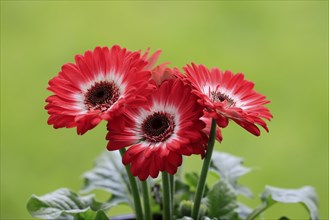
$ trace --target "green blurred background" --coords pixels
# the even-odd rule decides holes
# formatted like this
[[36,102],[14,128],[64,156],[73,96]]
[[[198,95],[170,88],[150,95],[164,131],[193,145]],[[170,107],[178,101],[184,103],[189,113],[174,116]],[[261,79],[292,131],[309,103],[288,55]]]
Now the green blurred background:
[[[255,82],[256,90],[266,95],[272,102],[269,106],[275,118],[269,123],[270,133],[263,132],[262,137],[254,137],[233,123],[223,131],[224,142],[216,148],[245,158],[246,166],[255,167],[254,171],[241,179],[241,183],[250,186],[255,194],[255,199],[241,199],[254,208],[259,202],[258,196],[267,184],[280,187],[293,188],[309,185],[314,186],[319,194],[321,219],[328,219],[328,40],[328,1],[270,1],[168,2],[60,1],[1,1],[1,219],[31,219],[26,210],[26,203],[31,194],[41,195],[64,186],[78,192],[82,185],[81,174],[91,168],[93,161],[105,148],[105,122],[83,136],[77,136],[74,129],[54,129],[46,123],[48,115],[44,109],[46,97],[50,95],[46,90],[48,80],[56,75],[64,63],[73,61],[73,56],[99,45],[108,46],[115,44],[134,50],[150,47],[154,50],[159,48],[164,49],[160,61],[170,61],[173,66],[181,67],[187,63],[194,62],[245,73],[246,78]],[[307,214],[301,205],[275,205],[265,213],[266,219],[277,219],[284,214],[295,219],[307,219]],[[198,157],[185,158],[185,170],[199,172],[201,163]],[[131,212],[126,206],[111,210],[112,215]],[[109,196],[96,191],[98,199],[104,199]]]

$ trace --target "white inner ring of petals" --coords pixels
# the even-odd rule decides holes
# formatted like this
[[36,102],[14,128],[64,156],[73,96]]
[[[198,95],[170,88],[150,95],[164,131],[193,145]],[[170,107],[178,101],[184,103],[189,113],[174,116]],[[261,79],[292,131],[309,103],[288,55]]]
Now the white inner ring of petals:
[[[119,96],[118,100],[123,97],[125,93],[126,85],[123,81],[123,75],[115,72],[111,71],[107,73],[106,74],[101,72],[97,74],[97,77],[84,84],[80,84],[80,91],[82,92],[74,94],[73,96],[76,101],[75,106],[79,111],[80,109],[80,114],[83,114],[88,112],[88,106],[85,105],[85,96],[89,89],[93,87],[96,83],[103,82],[101,81],[111,82],[115,84],[119,90]],[[110,110],[114,104],[115,106],[115,103],[109,108]]]
[[234,95],[231,90],[229,90],[225,88],[215,85],[210,85],[208,84],[201,87],[202,92],[209,97],[209,99],[213,100],[213,96],[212,93],[218,93],[218,92],[225,95],[234,101],[235,108],[236,107],[244,109],[243,103],[238,96]]
[[172,135],[167,139],[164,141],[156,143],[145,140],[144,143],[148,143],[150,147],[154,147],[165,146],[167,142],[168,143],[169,143],[174,140],[179,140],[177,133],[179,131],[180,127],[180,115],[177,109],[174,105],[159,103],[154,102],[152,107],[151,107],[149,111],[144,109],[141,109],[137,117],[135,117],[136,122],[135,127],[133,131],[136,135],[136,139],[140,140],[144,138],[144,133],[142,127],[142,126],[144,122],[148,117],[149,116],[154,114],[155,113],[165,113],[170,115],[173,116],[174,124],[175,124]]

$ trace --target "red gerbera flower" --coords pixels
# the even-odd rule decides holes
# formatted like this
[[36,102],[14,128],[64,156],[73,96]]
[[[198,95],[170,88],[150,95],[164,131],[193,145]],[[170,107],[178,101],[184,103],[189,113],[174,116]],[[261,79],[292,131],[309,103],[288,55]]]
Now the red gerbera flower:
[[150,95],[146,103],[136,108],[130,108],[116,117],[108,124],[108,129],[107,140],[109,140],[107,147],[108,150],[115,150],[130,146],[123,157],[123,164],[131,164],[131,172],[134,176],[138,176],[140,180],[145,180],[149,176],[156,178],[160,171],[166,171],[171,174],[176,173],[177,169],[182,163],[182,155],[200,154],[204,155],[207,138],[203,131],[205,127],[205,123],[200,119],[203,115],[203,107],[197,103],[197,96],[191,93],[191,87],[185,84],[180,80],[169,79],[165,81],[159,86],[157,90]]
[[252,82],[245,80],[243,73],[234,74],[229,71],[222,72],[217,68],[209,69],[202,65],[196,65],[192,63],[192,66],[188,65],[184,67],[184,69],[187,75],[187,79],[193,87],[193,92],[201,98],[200,102],[204,105],[211,115],[216,119],[217,123],[220,127],[226,127],[228,123],[228,119],[231,119],[251,133],[257,136],[260,136],[260,131],[256,124],[261,125],[267,132],[268,130],[266,123],[263,119],[271,120],[272,116],[269,111],[264,105],[270,102],[262,95],[253,90],[254,86]]
[[75,56],[75,64],[71,63],[63,65],[62,69],[57,76],[50,80],[48,89],[55,94],[46,99],[47,104],[45,108],[50,115],[48,122],[56,128],[67,127],[77,127],[78,134],[83,134],[87,131],[93,128],[103,119],[109,120],[113,115],[122,110],[125,105],[138,105],[139,101],[145,101],[144,96],[140,95],[144,93],[150,76],[150,72],[142,69],[148,64],[141,58],[140,53],[128,51],[117,46],[111,48],[105,47],[97,47],[92,51],[88,51],[83,55],[79,55]]

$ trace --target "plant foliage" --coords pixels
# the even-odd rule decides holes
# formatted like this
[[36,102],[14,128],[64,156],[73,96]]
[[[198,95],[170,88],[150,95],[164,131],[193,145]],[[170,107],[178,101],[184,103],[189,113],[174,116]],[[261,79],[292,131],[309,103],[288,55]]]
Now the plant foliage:
[[[81,196],[65,188],[60,189],[45,195],[41,196],[32,195],[27,204],[27,209],[33,217],[44,219],[101,220],[109,219],[107,215],[110,208],[116,205],[124,203],[129,205],[134,209],[130,190],[125,169],[121,163],[121,158],[119,154],[114,152],[105,152],[95,160],[94,168],[84,174],[84,185],[81,191],[86,196]],[[270,186],[267,186],[261,196],[262,203],[258,208],[253,209],[238,201],[238,195],[243,195],[248,197],[252,197],[252,192],[246,187],[239,184],[238,179],[252,170],[243,165],[243,159],[227,153],[219,152],[214,152],[212,157],[211,166],[211,172],[216,172],[217,180],[210,188],[207,184],[205,190],[200,208],[200,220],[232,220],[255,219],[268,208],[276,203],[300,203],[308,210],[310,219],[315,220],[319,219],[317,204],[317,196],[314,188],[307,186],[297,189],[283,189]],[[197,173],[186,173],[183,175],[175,176],[173,200],[174,202],[174,219],[181,220],[192,220],[191,215],[193,207],[193,200],[199,177]],[[150,186],[152,210],[154,214],[160,214],[163,207],[162,200],[162,188],[159,179],[149,181]],[[96,189],[100,189],[111,193],[111,197],[102,203],[95,201],[93,194],[87,194]],[[289,219],[283,216],[277,219]]]

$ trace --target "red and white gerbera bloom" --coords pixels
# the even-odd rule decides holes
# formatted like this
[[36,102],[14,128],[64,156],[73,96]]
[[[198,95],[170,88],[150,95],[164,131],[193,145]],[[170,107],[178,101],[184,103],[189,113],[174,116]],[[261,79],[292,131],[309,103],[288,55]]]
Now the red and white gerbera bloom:
[[193,93],[200,97],[199,103],[200,102],[217,122],[220,127],[226,127],[228,123],[228,119],[231,119],[248,131],[256,136],[260,136],[260,131],[256,124],[261,125],[267,132],[268,130],[266,123],[263,119],[271,120],[272,116],[268,109],[263,106],[271,101],[266,100],[266,97],[258,93],[253,89],[255,84],[244,79],[244,75],[242,73],[234,74],[230,71],[221,72],[218,68],[213,68],[210,70],[206,67],[202,65],[195,65],[193,62],[192,65],[186,65],[184,69],[186,73],[188,82],[193,86]]
[[121,114],[113,118],[108,125],[107,141],[108,140],[107,150],[114,150],[129,147],[123,157],[123,161],[124,165],[131,164],[131,175],[138,176],[140,180],[145,180],[149,176],[156,178],[160,171],[165,171],[171,174],[175,174],[182,161],[182,155],[200,154],[204,156],[206,148],[207,137],[203,131],[205,127],[205,123],[200,119],[203,115],[203,107],[197,101],[198,97],[191,93],[191,86],[184,84],[180,79],[168,79],[161,84],[148,98],[147,102],[136,108],[130,108]]
[[140,52],[131,52],[116,45],[111,48],[105,47],[97,47],[92,51],[86,51],[84,55],[79,55],[75,56],[75,63],[68,63],[64,65],[58,75],[49,81],[49,85],[48,89],[55,94],[45,99],[48,103],[45,107],[49,114],[48,124],[52,124],[55,128],[68,127],[77,127],[78,134],[83,134],[97,125],[103,119],[108,120],[118,112],[122,110],[125,105],[137,105],[141,102],[145,101],[144,95],[138,95],[145,93],[147,89],[147,82],[150,77],[150,71],[144,69],[147,64],[141,57]]

